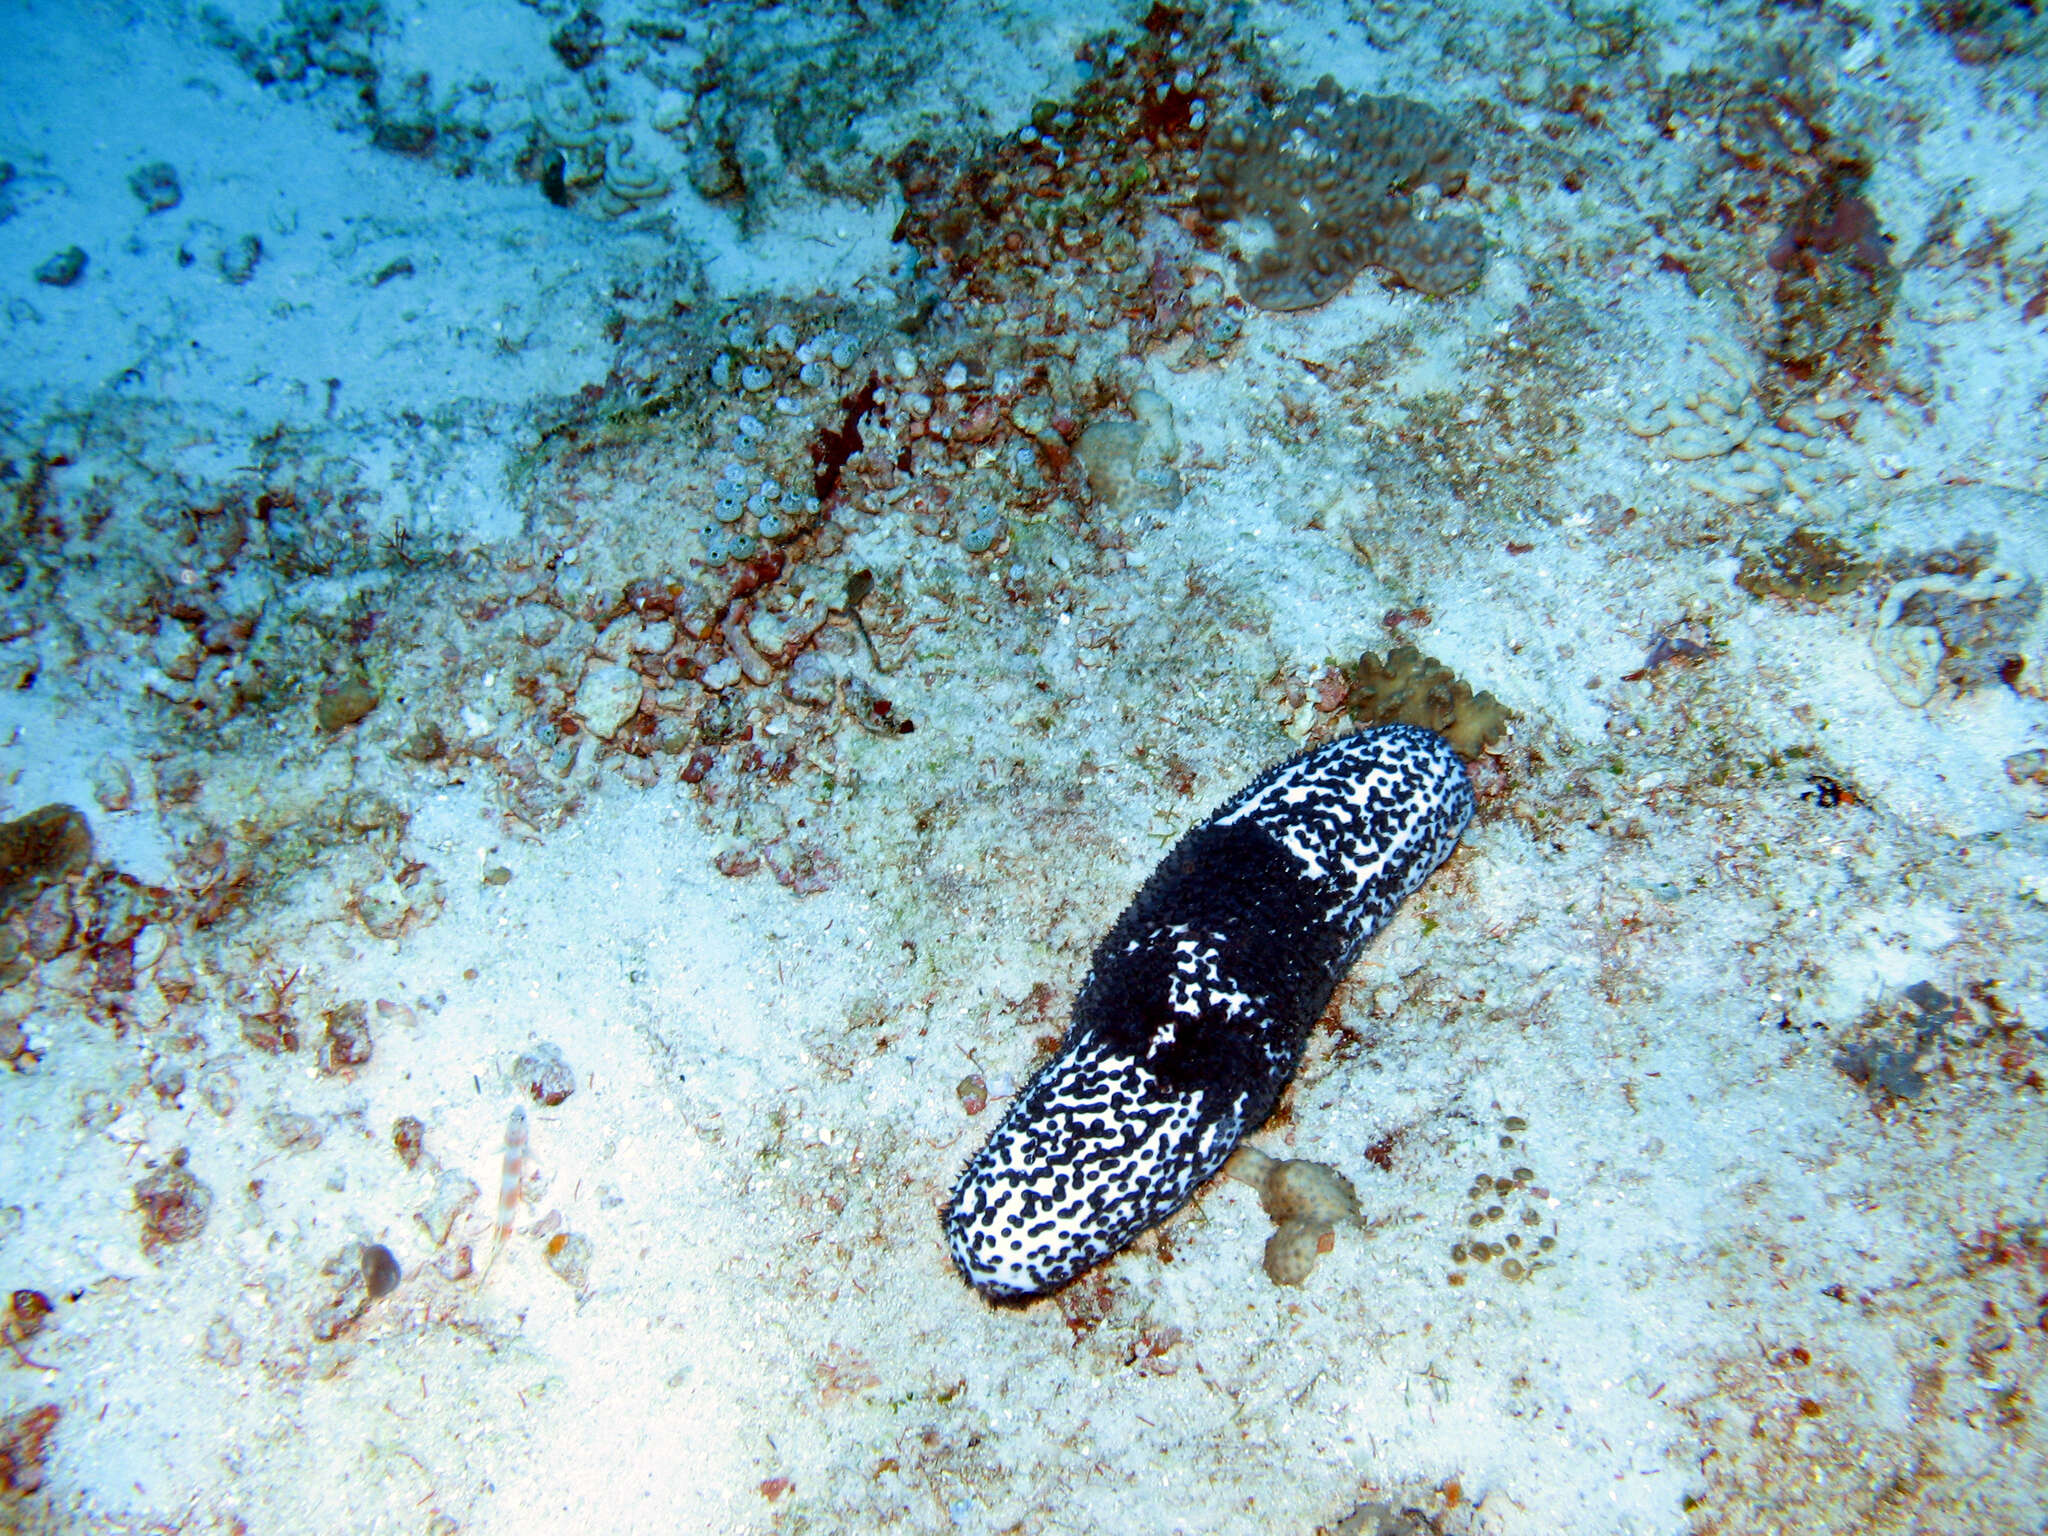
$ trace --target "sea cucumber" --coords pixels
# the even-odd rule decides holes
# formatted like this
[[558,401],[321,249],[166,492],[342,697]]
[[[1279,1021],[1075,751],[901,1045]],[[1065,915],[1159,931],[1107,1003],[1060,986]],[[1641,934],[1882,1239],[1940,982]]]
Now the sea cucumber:
[[1061,1047],[1025,1087],[959,1179],[944,1220],[951,1255],[964,1280],[991,1299],[1023,1299],[1057,1288],[1178,1209],[1219,1169],[1243,1136],[1264,1122],[1296,1069],[1307,1035],[1360,950],[1453,849],[1474,811],[1473,790],[1463,761],[1443,737],[1412,725],[1387,725],[1341,738],[1270,768],[1179,841],[1096,949]]

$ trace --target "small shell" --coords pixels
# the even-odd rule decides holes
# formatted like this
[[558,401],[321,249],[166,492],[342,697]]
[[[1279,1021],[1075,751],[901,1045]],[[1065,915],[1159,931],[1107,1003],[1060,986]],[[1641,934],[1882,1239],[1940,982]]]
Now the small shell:
[[402,1278],[402,1269],[391,1250],[380,1244],[369,1244],[362,1248],[360,1258],[365,1287],[371,1300],[379,1299],[396,1289]]

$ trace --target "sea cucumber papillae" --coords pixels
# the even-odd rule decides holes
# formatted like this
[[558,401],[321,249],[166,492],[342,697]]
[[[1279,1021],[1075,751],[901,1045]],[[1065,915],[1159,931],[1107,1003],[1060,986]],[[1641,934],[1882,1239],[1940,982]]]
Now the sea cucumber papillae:
[[1180,840],[1098,946],[1059,1051],[1038,1071],[964,1170],[944,1219],[949,1248],[962,1277],[990,1298],[1022,1298],[1056,1288],[1180,1208],[1271,1111],[1296,1068],[1307,1035],[1358,952],[1452,850],[1474,811],[1465,763],[1442,737],[1426,729],[1393,725],[1359,732],[1275,765]]

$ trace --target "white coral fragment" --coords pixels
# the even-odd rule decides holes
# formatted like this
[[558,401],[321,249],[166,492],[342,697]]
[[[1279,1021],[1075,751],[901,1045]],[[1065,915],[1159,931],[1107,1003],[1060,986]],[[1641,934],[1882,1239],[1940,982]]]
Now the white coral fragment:
[[615,217],[642,204],[667,196],[671,186],[670,178],[657,164],[636,152],[634,136],[627,131],[613,136],[606,146],[600,208]]
[[1730,506],[1754,505],[1790,492],[1808,502],[1822,498],[1819,471],[1809,462],[1825,456],[1823,411],[1801,403],[1785,410],[1774,420],[1765,415],[1751,370],[1712,339],[1701,335],[1693,340],[1724,377],[1680,395],[1625,409],[1617,417],[1622,428],[1651,444],[1665,459],[1683,467],[1675,479]]

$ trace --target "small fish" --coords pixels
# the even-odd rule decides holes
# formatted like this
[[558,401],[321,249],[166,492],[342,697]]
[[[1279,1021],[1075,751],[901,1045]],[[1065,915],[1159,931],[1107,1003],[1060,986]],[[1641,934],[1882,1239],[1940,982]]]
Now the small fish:
[[528,1138],[528,1121],[524,1107],[514,1107],[508,1120],[502,1161],[500,1189],[492,1250],[478,1281],[479,1287],[484,1283],[499,1251],[512,1234],[526,1169]]

